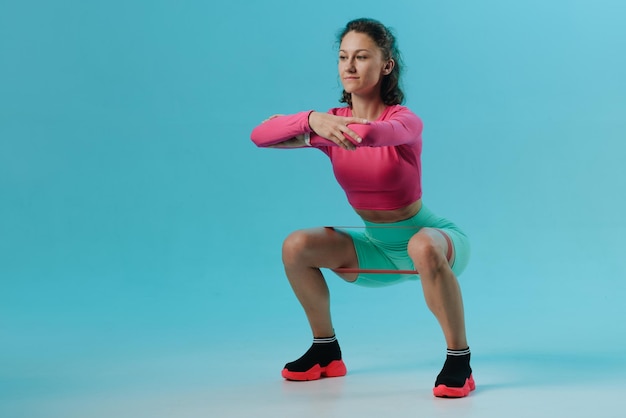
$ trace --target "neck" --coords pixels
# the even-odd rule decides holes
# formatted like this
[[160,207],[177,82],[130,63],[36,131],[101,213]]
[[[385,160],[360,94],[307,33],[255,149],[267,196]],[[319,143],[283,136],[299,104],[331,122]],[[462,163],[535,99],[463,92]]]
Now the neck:
[[386,106],[378,96],[376,99],[369,98],[365,98],[352,94],[352,114],[354,117],[363,118],[372,121],[377,119],[382,113],[386,107]]

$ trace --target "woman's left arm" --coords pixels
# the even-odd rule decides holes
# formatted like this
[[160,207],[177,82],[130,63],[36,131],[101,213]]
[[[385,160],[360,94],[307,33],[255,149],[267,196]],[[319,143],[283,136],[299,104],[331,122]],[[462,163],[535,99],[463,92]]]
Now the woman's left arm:
[[387,118],[381,121],[373,121],[366,125],[350,125],[350,128],[356,132],[362,139],[360,146],[378,147],[385,146],[394,146],[414,143],[420,141],[423,128],[423,124],[420,118],[407,108],[401,107]]
[[[393,146],[416,143],[421,141],[421,136],[423,125],[421,119],[406,107],[399,107],[396,109],[392,109],[389,114],[385,116],[384,120],[367,122],[367,124],[355,123],[348,124],[347,127],[362,140],[357,142],[343,131],[343,136],[350,141],[357,147],[372,147]],[[316,135],[311,133],[311,144],[316,145],[324,139]]]

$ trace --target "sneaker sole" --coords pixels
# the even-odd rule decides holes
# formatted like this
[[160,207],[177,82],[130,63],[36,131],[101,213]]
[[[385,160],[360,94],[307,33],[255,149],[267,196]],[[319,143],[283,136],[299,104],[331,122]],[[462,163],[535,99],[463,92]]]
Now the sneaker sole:
[[435,397],[450,398],[460,398],[465,397],[469,395],[471,391],[475,390],[476,386],[472,375],[466,380],[466,381],[463,387],[449,387],[445,385],[441,384],[437,386],[433,389],[433,393]]
[[347,375],[347,368],[342,360],[336,360],[323,367],[317,364],[308,370],[303,372],[298,372],[290,371],[286,368],[282,370],[282,377],[288,380],[297,381],[306,381],[317,380],[323,377],[339,377]]

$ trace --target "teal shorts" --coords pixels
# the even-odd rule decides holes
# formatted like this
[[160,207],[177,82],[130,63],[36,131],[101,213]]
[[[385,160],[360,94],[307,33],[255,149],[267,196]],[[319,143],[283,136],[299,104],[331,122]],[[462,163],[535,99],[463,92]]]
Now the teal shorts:
[[[470,245],[466,234],[452,222],[436,215],[423,205],[419,212],[411,218],[399,222],[379,224],[365,221],[365,226],[364,230],[336,229],[352,237],[358,259],[359,269],[404,270],[415,270],[415,267],[407,251],[407,246],[411,237],[424,227],[435,228],[446,234],[453,244],[455,256],[451,267],[455,275],[459,276],[468,264],[470,253]],[[360,273],[354,284],[369,287],[379,287],[391,285],[406,281],[419,280],[419,274]]]

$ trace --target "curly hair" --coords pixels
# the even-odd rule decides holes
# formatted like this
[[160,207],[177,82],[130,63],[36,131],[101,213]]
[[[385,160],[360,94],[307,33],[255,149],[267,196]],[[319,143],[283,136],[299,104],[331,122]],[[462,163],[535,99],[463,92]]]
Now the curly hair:
[[[360,18],[350,21],[338,34],[338,43],[340,44],[346,34],[352,31],[368,35],[382,51],[384,60],[393,59],[395,62],[392,72],[384,77],[381,84],[381,98],[386,105],[402,104],[404,101],[404,94],[400,87],[400,80],[401,70],[403,66],[396,39],[392,31],[377,20],[366,18]],[[342,103],[347,103],[351,108],[352,104],[352,99],[351,94],[343,90],[342,95],[339,101]]]

